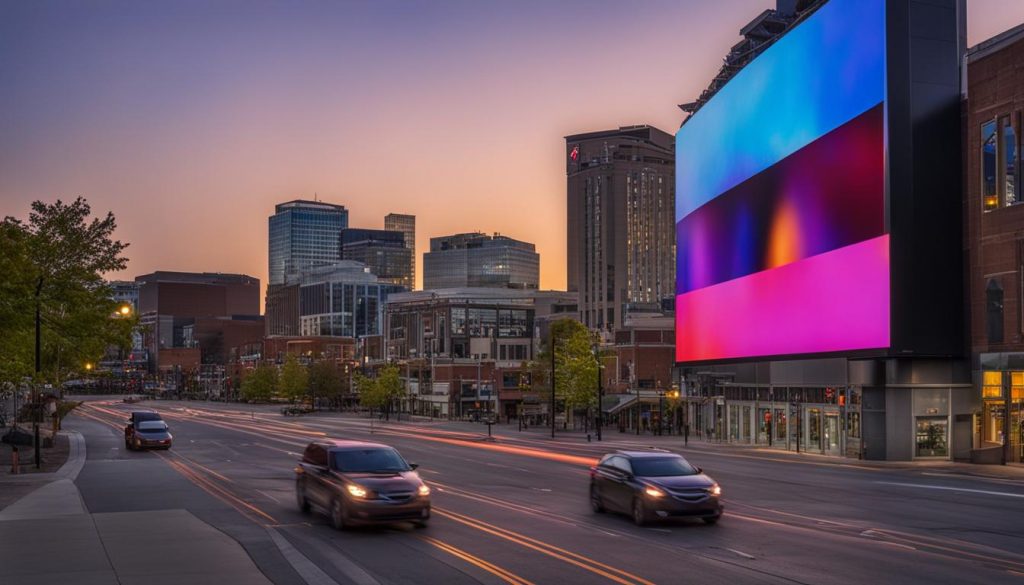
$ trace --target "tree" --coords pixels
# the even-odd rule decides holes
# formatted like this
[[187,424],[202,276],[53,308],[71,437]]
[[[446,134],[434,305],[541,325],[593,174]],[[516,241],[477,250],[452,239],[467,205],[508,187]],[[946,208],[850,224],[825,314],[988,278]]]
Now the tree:
[[343,381],[335,365],[329,361],[319,361],[310,365],[308,371],[308,383],[310,392],[314,398],[319,397],[329,398],[334,405],[340,403],[341,395],[343,391]]
[[579,321],[566,318],[552,323],[548,334],[542,344],[542,350],[529,365],[532,383],[535,391],[548,394],[550,399],[551,385],[551,354],[552,338],[555,338],[555,398],[564,402],[567,410],[593,408],[597,403],[597,385],[598,365],[592,350],[597,338]]
[[377,379],[367,377],[361,373],[355,373],[353,379],[353,384],[359,395],[359,401],[360,405],[371,410],[382,407],[384,403],[383,395],[380,391]]
[[297,359],[293,354],[288,354],[281,369],[278,385],[278,393],[284,398],[292,402],[302,399],[306,394],[308,387],[308,371]]
[[267,401],[276,393],[278,382],[278,371],[276,366],[261,364],[256,367],[253,371],[246,375],[242,383],[241,390],[241,394],[244,399],[251,401]]
[[405,388],[400,376],[399,368],[394,365],[387,365],[378,372],[378,376],[376,380],[377,392],[380,396],[380,400],[387,409],[388,416],[396,402],[403,397]]
[[122,254],[128,245],[112,238],[116,223],[112,212],[101,218],[91,217],[92,211],[85,199],[79,197],[68,205],[59,200],[52,204],[35,201],[27,223],[7,216],[0,225],[0,255],[4,281],[0,289],[0,320],[4,333],[0,348],[0,375],[12,382],[36,370],[34,356],[35,323],[37,315],[40,324],[39,381],[58,383],[69,373],[83,370],[86,363],[96,362],[110,346],[129,348],[135,319],[112,319],[117,307],[110,288],[103,279],[104,274],[126,269],[127,258]]

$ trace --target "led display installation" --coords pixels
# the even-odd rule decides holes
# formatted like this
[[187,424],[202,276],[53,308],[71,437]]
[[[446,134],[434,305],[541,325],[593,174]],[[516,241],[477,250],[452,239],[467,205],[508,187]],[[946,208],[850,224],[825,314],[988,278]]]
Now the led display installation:
[[886,348],[890,345],[889,237],[885,225],[885,0],[831,0],[751,62],[680,128],[676,138],[676,227],[677,233],[676,360],[682,362]]

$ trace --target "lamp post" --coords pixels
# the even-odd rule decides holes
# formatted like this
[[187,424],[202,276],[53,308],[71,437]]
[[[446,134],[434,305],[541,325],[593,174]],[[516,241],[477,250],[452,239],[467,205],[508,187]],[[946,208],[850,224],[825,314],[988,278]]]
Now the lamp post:
[[556,390],[556,341],[557,341],[554,328],[552,328],[551,333],[551,397],[550,410],[551,438],[555,439],[555,418],[556,400],[555,396]]
[[595,343],[594,350],[595,357],[597,364],[597,414],[595,422],[596,433],[596,437],[599,442],[602,441],[603,403],[603,390],[601,374],[602,364],[599,345]]

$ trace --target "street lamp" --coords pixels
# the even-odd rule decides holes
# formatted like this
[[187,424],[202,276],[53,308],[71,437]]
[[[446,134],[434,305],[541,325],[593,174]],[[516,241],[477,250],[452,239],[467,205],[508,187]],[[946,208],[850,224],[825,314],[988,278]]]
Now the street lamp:
[[117,311],[117,315],[121,317],[127,317],[131,315],[132,309],[131,305],[127,304],[124,304],[119,307]]
[[597,416],[595,421],[596,433],[596,437],[598,441],[602,441],[603,403],[603,391],[601,374],[602,366],[599,345],[595,344],[593,349],[597,365]]

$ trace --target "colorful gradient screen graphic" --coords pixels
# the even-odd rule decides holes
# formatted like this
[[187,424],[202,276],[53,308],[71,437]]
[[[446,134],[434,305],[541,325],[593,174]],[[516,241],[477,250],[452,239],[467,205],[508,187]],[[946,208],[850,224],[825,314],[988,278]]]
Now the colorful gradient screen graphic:
[[680,128],[676,138],[677,191],[676,360],[684,362],[888,348],[890,342],[889,238],[885,226],[885,0],[831,0],[752,61]]

